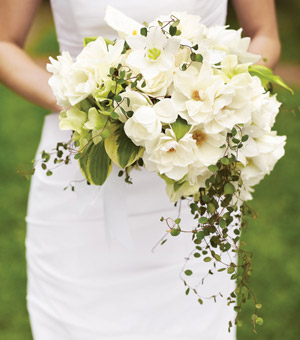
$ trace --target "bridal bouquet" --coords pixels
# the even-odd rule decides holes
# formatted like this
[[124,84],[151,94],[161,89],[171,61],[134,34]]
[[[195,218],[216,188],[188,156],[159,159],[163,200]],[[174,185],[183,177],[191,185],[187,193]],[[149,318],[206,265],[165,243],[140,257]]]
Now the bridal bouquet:
[[[234,304],[237,312],[249,297],[254,299],[255,311],[252,317],[253,324],[261,324],[262,320],[257,314],[260,305],[246,283],[251,273],[251,254],[241,249],[239,242],[243,215],[251,211],[244,202],[250,199],[253,186],[259,183],[265,175],[270,173],[276,163],[284,154],[285,136],[280,136],[272,129],[280,104],[268,83],[273,82],[289,88],[265,66],[253,65],[260,57],[248,52],[249,38],[241,38],[241,31],[222,26],[207,27],[200,23],[200,17],[183,13],[172,13],[147,24],[141,25],[112,8],[107,8],[106,22],[119,33],[120,38],[113,41],[100,37],[89,37],[84,40],[84,48],[74,62],[67,51],[46,66],[53,75],[49,83],[62,109],[59,121],[61,130],[73,130],[72,142],[58,145],[56,162],[62,162],[62,147],[69,150],[79,162],[80,167],[88,183],[102,186],[110,174],[113,163],[120,167],[120,176],[124,175],[127,182],[131,182],[130,173],[131,168],[145,167],[149,171],[156,172],[166,183],[166,189],[171,201],[176,202],[185,198],[190,199],[191,212],[195,218],[195,228],[191,232],[195,249],[193,255],[213,264],[211,272],[226,270],[233,280],[237,280],[237,288],[228,298],[228,304]],[[171,236],[177,236],[182,232],[180,219],[162,218],[167,224]],[[193,290],[202,305],[203,299],[195,288],[189,285],[187,278],[193,274],[191,270],[185,268],[183,272],[186,294]],[[221,254],[232,250],[240,256],[240,263],[224,263]],[[50,155],[44,152],[44,167]]]

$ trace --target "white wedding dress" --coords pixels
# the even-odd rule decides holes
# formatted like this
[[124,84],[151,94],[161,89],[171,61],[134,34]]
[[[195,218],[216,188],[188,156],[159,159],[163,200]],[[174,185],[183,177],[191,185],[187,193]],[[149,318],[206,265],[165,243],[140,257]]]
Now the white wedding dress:
[[[205,300],[201,306],[193,292],[186,296],[183,283],[179,276],[186,257],[193,248],[190,234],[183,234],[177,237],[170,237],[164,245],[158,245],[153,252],[153,247],[165,233],[166,225],[159,220],[161,216],[176,218],[178,209],[170,203],[165,192],[165,184],[156,174],[143,171],[132,171],[133,185],[124,184],[117,176],[115,170],[103,188],[88,186],[80,182],[75,183],[75,192],[64,189],[70,182],[80,177],[77,162],[56,168],[53,176],[47,177],[39,165],[32,179],[27,218],[28,225],[26,242],[28,267],[28,306],[34,339],[41,340],[235,340],[235,329],[228,333],[228,321],[236,317],[232,306],[228,308],[226,297],[234,288],[234,283],[226,272],[206,278],[204,286],[199,286],[198,291],[203,297],[222,292],[225,298]],[[105,5],[110,5],[141,22],[150,21],[159,15],[175,11],[184,11],[201,16],[206,25],[225,24],[227,0],[110,0],[51,0],[60,49],[69,51],[74,58],[81,51],[83,36],[103,35],[110,38],[116,35],[103,21]],[[59,141],[67,141],[70,137],[69,132],[59,130],[57,112],[46,116],[37,155],[38,159],[42,150],[51,151]],[[209,268],[201,259],[190,259],[187,268],[194,267],[199,280],[206,275]],[[192,228],[194,223],[186,203],[181,208],[183,227]]]

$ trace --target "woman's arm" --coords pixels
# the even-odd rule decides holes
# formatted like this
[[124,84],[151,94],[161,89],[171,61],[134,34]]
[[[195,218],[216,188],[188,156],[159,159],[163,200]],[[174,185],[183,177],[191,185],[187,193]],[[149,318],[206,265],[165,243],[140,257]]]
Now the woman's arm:
[[[262,64],[269,67],[274,68],[279,61],[281,47],[278,32],[275,7],[275,3],[274,0],[232,0],[240,23],[243,28],[245,36],[249,36],[252,40],[249,49],[250,52],[262,55],[262,58],[258,63]],[[262,60],[266,58],[266,63]]]
[[35,14],[42,0],[0,0],[0,81],[17,93],[30,101],[53,111],[59,111],[55,98],[48,84],[48,80],[50,76],[47,71],[38,66],[24,51],[23,47]]

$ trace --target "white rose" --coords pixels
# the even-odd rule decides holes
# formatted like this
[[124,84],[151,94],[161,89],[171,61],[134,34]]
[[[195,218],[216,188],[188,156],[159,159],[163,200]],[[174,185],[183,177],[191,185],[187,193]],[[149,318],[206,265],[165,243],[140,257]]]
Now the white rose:
[[[145,82],[146,86],[142,87],[143,81],[143,80],[138,82],[138,86],[137,87],[144,93],[151,96],[156,97],[165,96],[167,93],[168,89],[172,82],[173,73],[173,69],[163,72],[161,72],[151,79],[146,79]],[[139,69],[134,69],[136,74],[139,73]]]
[[[135,112],[139,107],[144,106],[150,106],[151,103],[148,97],[136,91],[134,91],[130,90],[128,86],[125,91],[120,94],[122,101],[116,108],[115,111],[119,116],[119,120],[124,123],[127,121],[127,117],[122,113],[121,107],[126,111],[131,111]],[[129,102],[129,106],[127,105]]]
[[161,131],[162,126],[158,118],[154,109],[150,107],[146,106],[141,106],[134,112],[133,116],[126,121],[124,128],[126,134],[136,145],[141,146],[145,146],[145,143],[157,139]]

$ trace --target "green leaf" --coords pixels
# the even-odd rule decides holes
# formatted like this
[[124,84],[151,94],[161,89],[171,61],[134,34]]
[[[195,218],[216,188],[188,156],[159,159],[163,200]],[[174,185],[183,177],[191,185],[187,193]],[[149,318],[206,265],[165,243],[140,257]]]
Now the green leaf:
[[209,218],[203,216],[198,219],[199,223],[203,224],[206,223],[207,223],[208,219]]
[[210,202],[211,198],[207,195],[203,195],[202,197],[201,195],[203,202],[208,203]]
[[198,231],[196,235],[197,239],[202,240],[204,237],[205,236],[204,231],[200,230],[202,231]]
[[218,166],[214,165],[210,165],[209,167],[208,165],[208,170],[212,172],[214,172],[218,171],[219,167],[218,169]]
[[102,141],[95,145],[94,143],[90,143],[88,147],[84,151],[81,156],[79,160],[80,169],[89,183],[96,185],[102,185],[106,180],[110,173],[112,169],[112,164],[111,160],[107,154],[104,146],[104,142]]
[[227,194],[231,195],[235,192],[235,188],[233,184],[231,183],[226,183],[224,186],[224,193]]
[[284,82],[280,76],[273,74],[272,70],[269,68],[265,66],[255,64],[257,65],[250,65],[248,70],[251,76],[258,76],[261,80],[263,84],[263,86],[266,86],[268,82],[272,82],[286,89],[292,93],[294,95],[294,91]]
[[226,220],[223,218],[222,217],[219,221],[219,224],[221,228],[225,228],[227,225]]
[[185,272],[185,275],[190,276],[194,273],[190,270],[185,270],[184,274]]
[[169,28],[169,32],[171,36],[177,35],[176,34],[177,29],[176,26],[172,26],[172,24]]
[[89,43],[94,41],[99,37],[85,37],[83,40],[83,45],[85,46]]
[[203,300],[200,298],[198,298],[198,302],[202,305],[203,304]]
[[230,266],[229,268],[228,266],[227,273],[230,274],[234,273],[235,269],[234,267]]
[[221,261],[221,257],[217,254],[214,254],[213,256],[217,261]]
[[183,137],[190,131],[191,127],[192,126],[188,124],[187,121],[179,116],[178,116],[177,120],[173,123],[171,125],[172,129],[174,132],[177,139],[178,140],[179,140]]
[[140,33],[141,35],[146,37],[148,32],[146,27],[142,27],[140,30]]
[[110,137],[105,138],[104,143],[105,149],[108,155],[114,163],[118,165],[119,167],[124,168],[134,163],[137,159],[141,157],[144,149],[141,147],[137,146],[129,139],[125,133],[124,128],[124,124],[113,124],[111,128],[112,133]]
[[261,326],[262,326],[264,321],[263,322],[263,318],[259,317],[257,317],[256,322],[255,320],[256,324],[257,324]]
[[216,207],[215,206],[213,203],[208,203],[207,206],[207,211],[212,214],[216,211]]
[[181,232],[180,228],[172,228],[170,232],[171,236],[178,236],[180,233]]
[[205,262],[209,262],[213,259],[210,257],[206,257],[202,260]]
[[221,158],[221,163],[225,165],[229,165],[230,164],[230,160],[226,157],[222,157],[224,158]]

